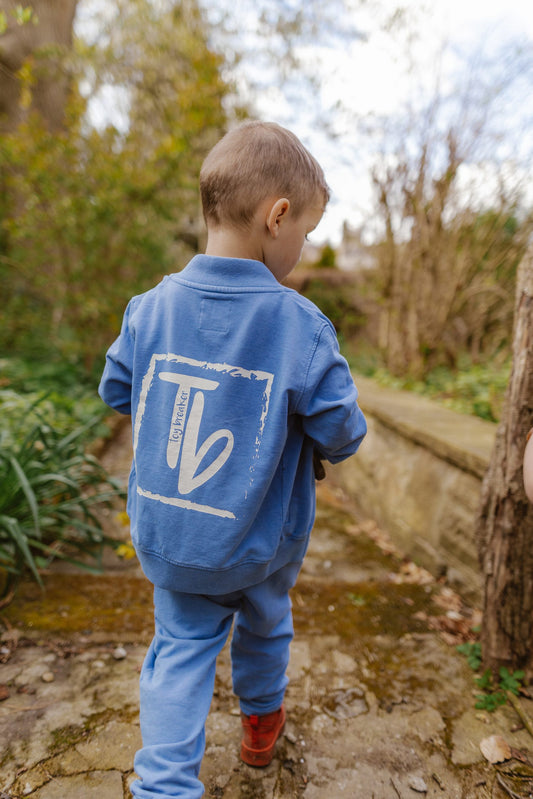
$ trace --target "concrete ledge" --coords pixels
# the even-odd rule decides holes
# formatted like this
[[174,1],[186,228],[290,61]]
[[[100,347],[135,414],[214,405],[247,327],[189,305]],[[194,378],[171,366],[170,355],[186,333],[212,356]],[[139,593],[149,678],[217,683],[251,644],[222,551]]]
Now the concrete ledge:
[[483,477],[488,465],[495,437],[496,425],[476,418],[454,412],[431,401],[408,392],[383,388],[367,378],[354,376],[359,392],[359,400],[368,422],[368,434],[356,456],[330,470],[331,475],[353,498],[364,513],[370,515],[384,527],[401,550],[437,575],[445,574],[463,592],[476,599],[481,595],[481,583],[474,537],[474,525]]
[[389,389],[379,386],[371,380],[359,376],[355,378],[360,394],[360,404],[366,414],[370,414],[387,426],[434,453],[438,457],[482,479],[488,466],[494,442],[496,425],[478,418],[455,412],[425,398],[409,392]]

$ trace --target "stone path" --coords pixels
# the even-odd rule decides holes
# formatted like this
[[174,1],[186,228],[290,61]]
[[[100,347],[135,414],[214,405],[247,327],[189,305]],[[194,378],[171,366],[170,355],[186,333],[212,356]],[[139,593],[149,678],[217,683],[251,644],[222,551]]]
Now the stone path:
[[[215,694],[207,726],[207,745],[201,775],[209,799],[414,799],[418,796],[448,799],[502,799],[512,795],[501,787],[502,773],[484,760],[478,744],[490,735],[500,734],[515,748],[532,749],[530,736],[519,728],[517,717],[509,705],[492,714],[475,710],[473,674],[455,648],[456,635],[477,620],[454,593],[396,554],[374,522],[361,518],[329,477],[321,486],[317,521],[306,563],[293,595],[296,635],[292,650],[287,698],[288,723],[271,766],[254,770],[238,760],[240,725],[237,702],[232,693],[228,647],[219,658]],[[105,576],[96,577],[65,572],[49,575],[45,595],[30,584],[3,614],[0,680],[0,797],[43,799],[123,799],[129,796],[133,757],[140,742],[138,722],[138,679],[140,666],[151,635],[151,591],[135,564],[110,558]],[[533,702],[522,700],[531,715]]]

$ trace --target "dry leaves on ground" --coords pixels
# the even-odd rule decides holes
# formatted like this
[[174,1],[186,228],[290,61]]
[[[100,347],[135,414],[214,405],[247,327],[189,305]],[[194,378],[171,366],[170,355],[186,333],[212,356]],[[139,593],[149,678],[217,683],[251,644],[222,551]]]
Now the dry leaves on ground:
[[480,749],[484,757],[492,764],[500,763],[510,759],[512,755],[510,747],[502,736],[498,735],[493,735],[483,739],[480,743]]

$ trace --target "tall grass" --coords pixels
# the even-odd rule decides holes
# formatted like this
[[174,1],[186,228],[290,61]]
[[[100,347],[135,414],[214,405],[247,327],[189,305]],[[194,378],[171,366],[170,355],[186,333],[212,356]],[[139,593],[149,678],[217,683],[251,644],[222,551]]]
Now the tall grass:
[[104,546],[116,543],[105,535],[97,509],[125,492],[108,474],[97,460],[84,448],[91,430],[101,423],[101,413],[81,422],[63,408],[58,409],[47,396],[21,395],[10,390],[0,391],[0,596],[4,597],[12,593],[25,572],[29,571],[38,582],[42,583],[41,572],[58,558],[73,562],[86,569],[93,570],[99,566]]

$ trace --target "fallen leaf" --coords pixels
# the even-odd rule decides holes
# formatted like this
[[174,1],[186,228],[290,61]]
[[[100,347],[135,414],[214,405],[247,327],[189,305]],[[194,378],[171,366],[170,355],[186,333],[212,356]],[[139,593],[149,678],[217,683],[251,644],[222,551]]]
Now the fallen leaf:
[[454,621],[464,622],[464,617],[458,611],[452,610],[448,610],[446,613],[446,617]]
[[456,646],[458,643],[463,641],[463,639],[459,638],[455,635],[451,633],[444,632],[440,632],[440,638],[449,646]]
[[425,569],[417,565],[410,561],[406,561],[401,565],[398,573],[391,575],[391,580],[398,584],[406,584],[427,585],[434,584],[435,578]]
[[399,551],[393,543],[389,535],[380,529],[374,520],[366,520],[358,524],[350,525],[345,529],[352,535],[366,535],[379,547],[384,554],[389,555],[395,555],[399,556]]
[[448,587],[443,587],[439,593],[432,597],[434,603],[446,610],[452,610],[458,612],[462,609],[462,601],[459,595],[454,591]]
[[420,793],[427,793],[428,789],[427,785],[423,779],[416,776],[411,776],[408,783],[410,788],[414,791]]
[[533,766],[529,759],[527,750],[518,750],[511,746],[511,757],[514,759]]
[[448,616],[437,616],[435,617],[431,617],[428,621],[428,627],[443,633],[447,633],[462,641],[469,640],[470,630],[468,622],[462,618],[451,618]]
[[500,763],[510,759],[512,756],[511,749],[503,737],[498,735],[494,735],[482,740],[480,744],[480,749],[485,758],[492,764]]

